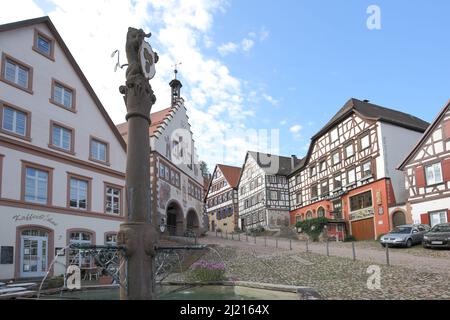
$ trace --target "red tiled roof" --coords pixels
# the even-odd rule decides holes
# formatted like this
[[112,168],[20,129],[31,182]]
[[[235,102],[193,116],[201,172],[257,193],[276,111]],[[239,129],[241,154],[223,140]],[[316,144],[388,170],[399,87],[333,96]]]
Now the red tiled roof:
[[[154,112],[150,114],[151,120],[151,125],[149,129],[149,135],[152,136],[154,135],[157,129],[160,125],[165,120],[172,108],[170,107],[168,108]],[[127,122],[117,125],[117,128],[122,136],[126,135],[128,130],[127,123]]]
[[226,180],[227,180],[229,184],[232,188],[236,188],[238,184],[241,171],[240,167],[229,166],[220,164],[216,165],[219,167]]

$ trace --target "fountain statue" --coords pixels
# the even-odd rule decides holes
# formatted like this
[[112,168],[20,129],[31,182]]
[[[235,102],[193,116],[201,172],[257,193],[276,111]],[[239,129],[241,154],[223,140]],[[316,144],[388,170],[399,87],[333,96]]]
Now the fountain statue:
[[126,85],[119,88],[120,92],[124,95],[124,99],[127,110],[128,134],[126,174],[126,202],[127,214],[125,222],[121,225],[118,237],[118,245],[124,246],[123,258],[125,262],[120,273],[122,286],[120,295],[122,300],[150,300],[155,299],[154,284],[154,259],[156,252],[155,248],[158,240],[158,234],[152,221],[151,206],[150,171],[150,144],[149,139],[150,111],[156,100],[149,81],[154,74],[154,64],[158,61],[158,57],[144,39],[151,36],[142,30],[129,27],[127,35],[126,44],[126,54],[128,62],[128,67],[126,73]]

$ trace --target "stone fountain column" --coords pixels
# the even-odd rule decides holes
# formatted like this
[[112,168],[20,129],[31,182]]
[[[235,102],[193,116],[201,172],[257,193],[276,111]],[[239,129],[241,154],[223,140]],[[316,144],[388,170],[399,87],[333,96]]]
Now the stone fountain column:
[[149,136],[150,116],[150,111],[156,100],[155,96],[147,77],[144,73],[146,66],[152,65],[158,61],[157,55],[152,52],[153,56],[144,54],[145,62],[140,56],[145,37],[150,37],[141,30],[129,28],[127,35],[126,50],[128,62],[128,67],[126,73],[126,85],[119,88],[120,92],[124,95],[124,99],[127,109],[126,119],[128,123],[127,161],[126,168],[126,199],[127,215],[125,221],[120,227],[117,244],[125,247],[121,265],[121,289],[120,296],[121,300],[150,300],[155,299],[154,284],[154,265],[155,247],[157,243],[158,234],[152,222],[150,178],[150,140]]

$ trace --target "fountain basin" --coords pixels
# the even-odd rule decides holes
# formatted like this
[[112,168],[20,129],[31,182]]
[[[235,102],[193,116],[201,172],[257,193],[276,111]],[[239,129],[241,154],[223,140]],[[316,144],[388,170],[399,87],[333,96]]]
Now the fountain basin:
[[[159,300],[300,300],[321,299],[311,288],[303,287],[250,282],[236,281],[224,281],[222,282],[198,283],[176,282],[165,283],[157,286]],[[48,294],[42,293],[40,299],[61,300],[119,300],[119,287],[114,284],[109,286],[95,286],[85,287],[80,290],[66,291],[54,294]]]

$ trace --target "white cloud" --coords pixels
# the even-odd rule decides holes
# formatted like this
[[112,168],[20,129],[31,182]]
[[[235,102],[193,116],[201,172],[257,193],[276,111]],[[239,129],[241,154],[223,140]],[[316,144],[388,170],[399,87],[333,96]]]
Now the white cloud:
[[263,95],[262,95],[265,100],[274,106],[278,106],[279,105],[279,101],[271,96],[267,94],[263,93]]
[[262,42],[266,40],[269,36],[270,33],[269,32],[265,27],[262,27],[260,32],[259,34],[259,38],[260,42]]
[[250,39],[244,38],[241,42],[242,47],[243,51],[247,52],[247,51],[251,50],[251,49],[254,45],[254,41]]
[[[185,99],[200,159],[206,160],[210,167],[219,162],[227,162],[231,164],[241,164],[246,150],[228,148],[235,145],[244,146],[245,136],[229,136],[240,130],[246,130],[246,119],[255,115],[253,108],[243,104],[248,100],[249,95],[244,85],[244,81],[233,76],[225,64],[219,59],[207,57],[202,51],[201,46],[208,48],[214,45],[211,31],[215,13],[225,12],[228,0],[102,0],[90,1],[87,7],[74,0],[47,0],[51,11],[45,12],[31,0],[16,0],[7,6],[3,6],[0,23],[4,23],[46,15],[50,17],[115,123],[123,122],[126,110],[118,88],[125,80],[125,69],[120,69],[114,74],[115,58],[111,58],[111,54],[116,48],[121,51],[121,64],[126,63],[124,51],[127,30],[130,25],[153,33],[152,37],[148,40],[160,57],[155,78],[150,82],[156,94],[157,101],[152,111],[160,110],[170,105],[170,88],[168,84],[173,77],[173,63],[181,62],[179,77],[183,84],[182,95]],[[228,44],[224,52],[236,50],[232,44]],[[247,49],[251,45],[246,42]]]
[[281,121],[280,122],[281,127],[282,126],[286,125],[288,121],[287,120],[283,120]]
[[238,50],[238,46],[237,44],[232,42],[227,42],[229,43],[222,44],[222,45],[218,47],[218,53],[219,51],[220,55],[225,56],[231,53],[233,53],[237,51]]
[[302,129],[303,127],[300,125],[295,125],[289,128],[289,130],[290,132],[295,133],[299,133]]
[[0,17],[0,23],[2,24],[12,22],[39,17],[45,15],[43,10],[32,0],[16,0],[12,3],[4,4],[2,7],[2,11]]

